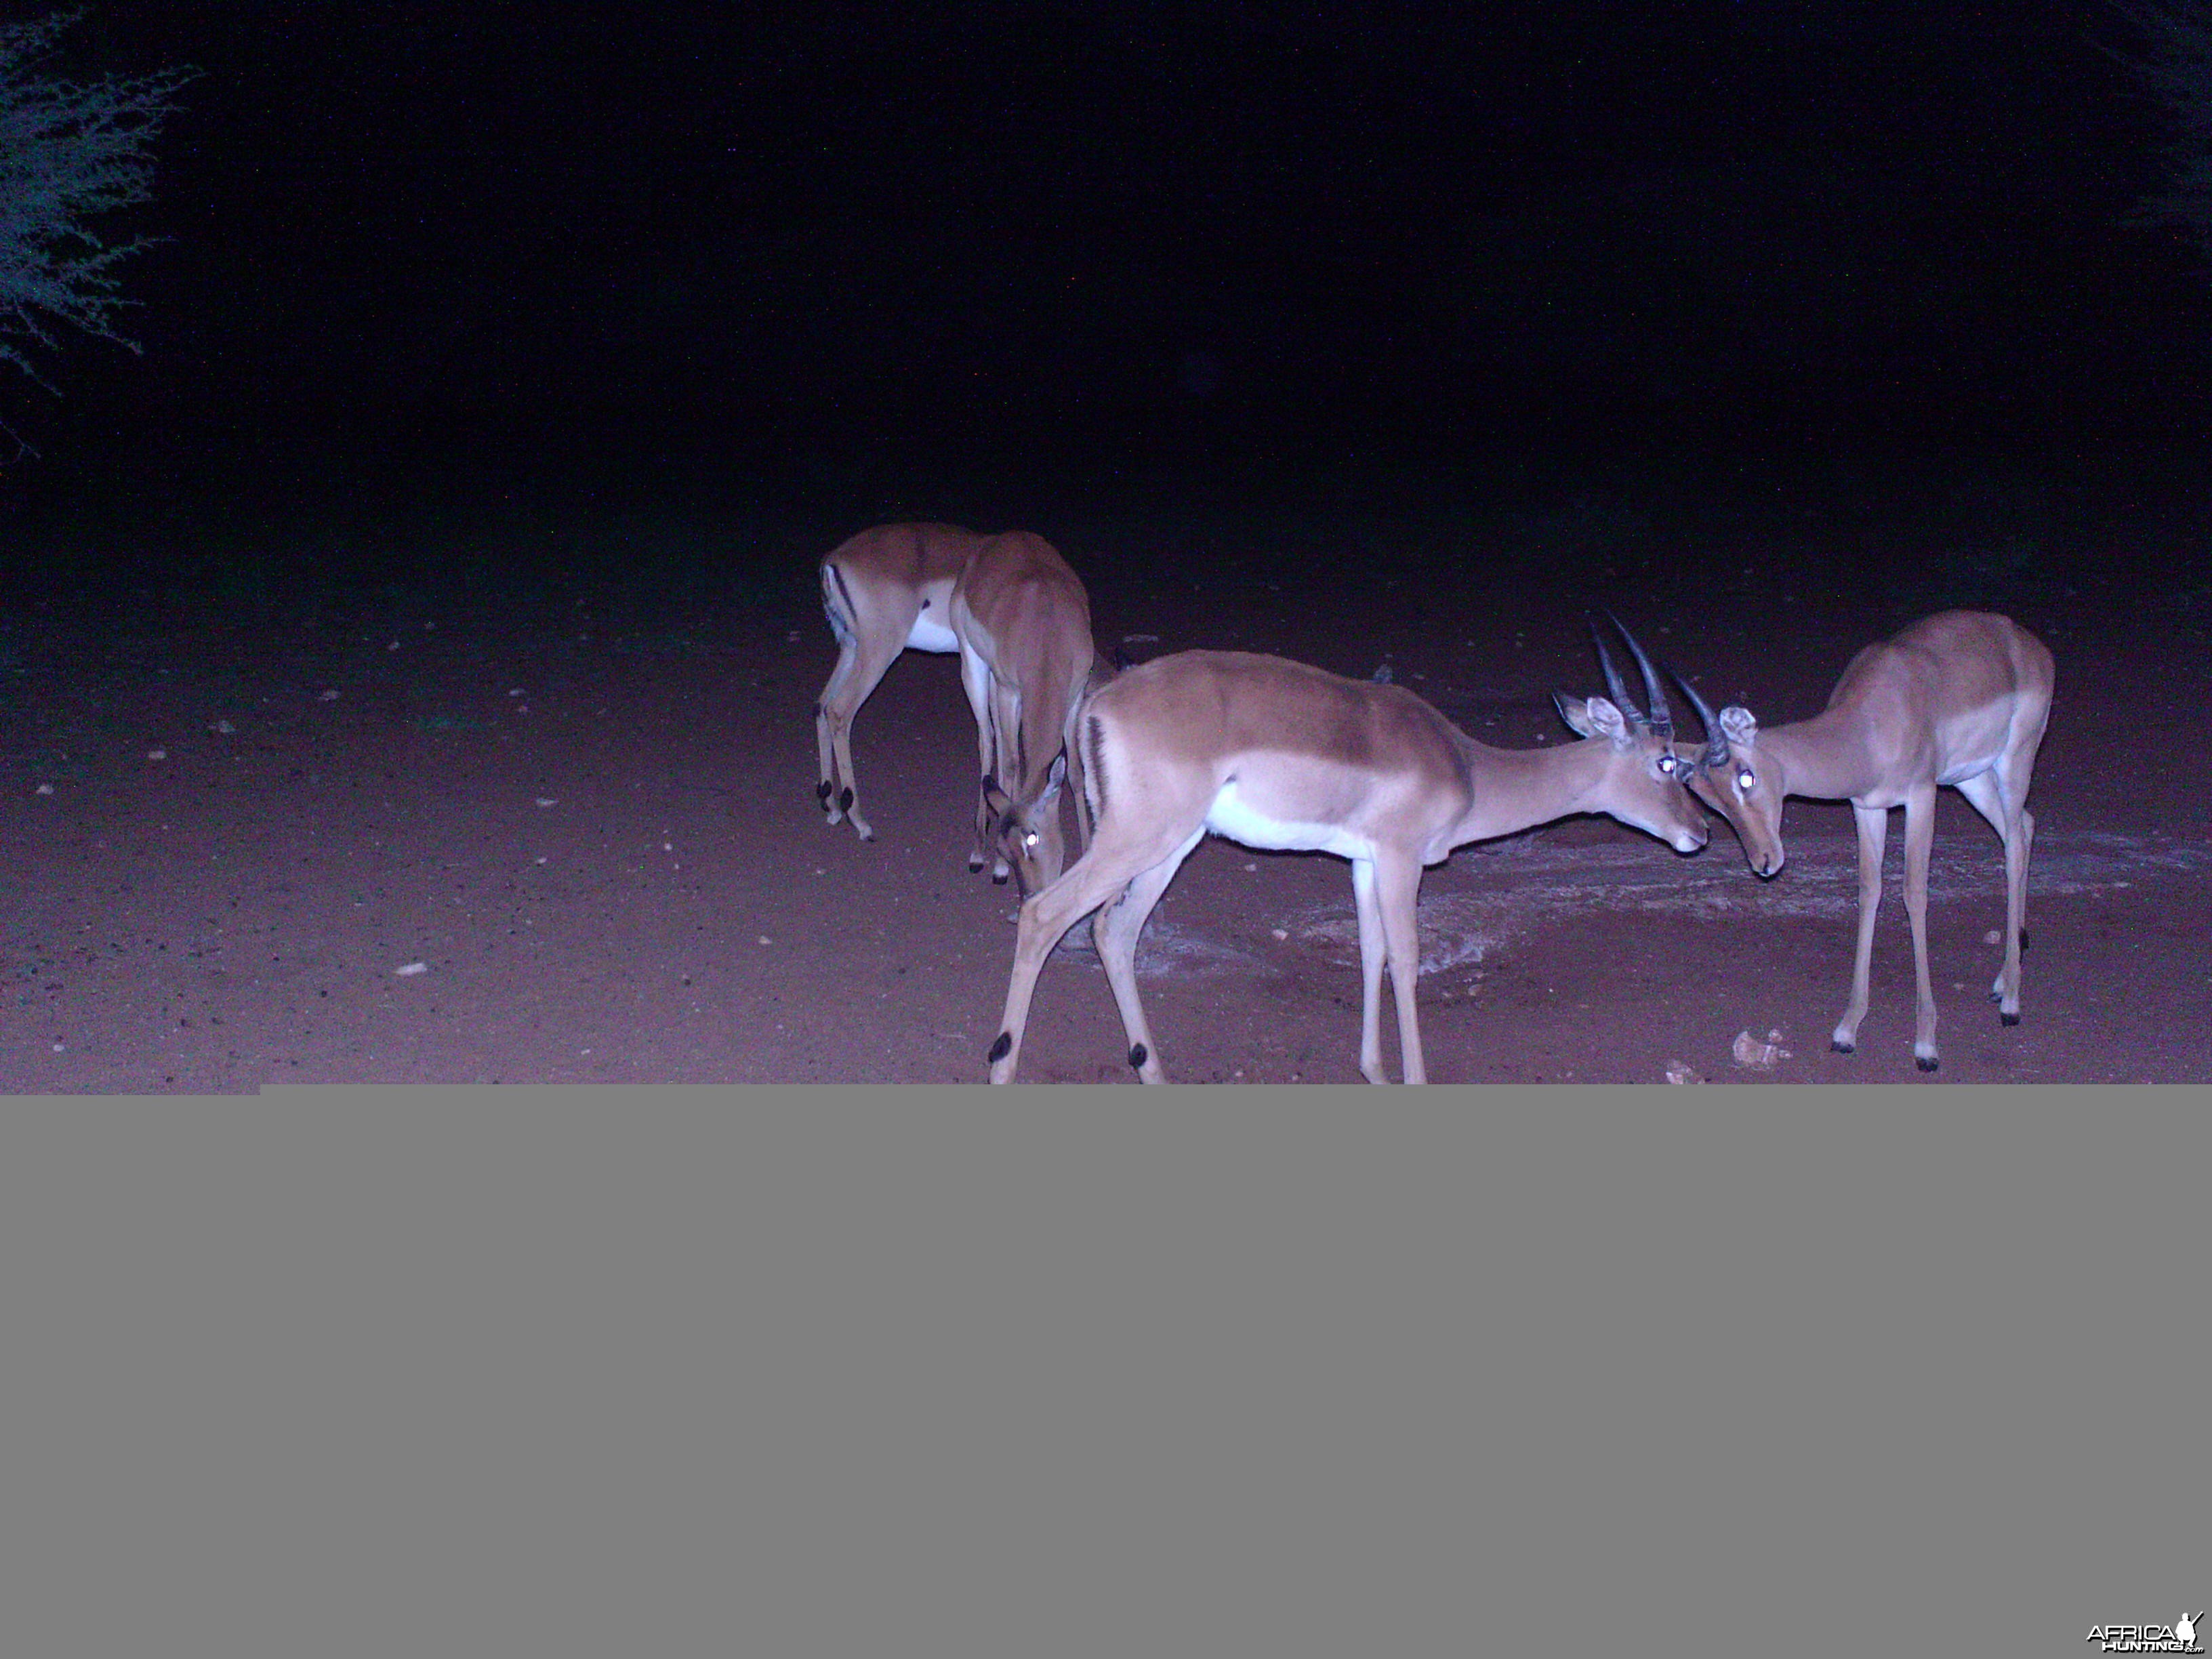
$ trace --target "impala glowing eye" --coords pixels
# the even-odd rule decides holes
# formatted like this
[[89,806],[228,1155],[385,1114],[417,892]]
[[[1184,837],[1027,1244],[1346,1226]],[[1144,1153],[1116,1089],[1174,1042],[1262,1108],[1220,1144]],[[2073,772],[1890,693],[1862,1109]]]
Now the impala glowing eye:
[[1739,790],[1747,791],[1753,787],[1756,781],[1753,773],[1747,769],[1739,773],[1735,781]]

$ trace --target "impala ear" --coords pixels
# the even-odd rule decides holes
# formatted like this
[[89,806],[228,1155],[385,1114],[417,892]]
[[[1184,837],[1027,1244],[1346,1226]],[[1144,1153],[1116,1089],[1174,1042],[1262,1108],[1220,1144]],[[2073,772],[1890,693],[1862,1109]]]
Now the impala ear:
[[1723,709],[1718,716],[1721,729],[1729,741],[1736,745],[1748,747],[1755,742],[1757,732],[1757,722],[1748,709],[1740,705],[1732,705]]
[[1055,802],[1066,780],[1067,766],[1065,748],[1054,757],[1048,771],[1046,783],[1038,798],[1037,805],[1040,809],[1048,808]]
[[1625,745],[1632,740],[1627,721],[1618,706],[1603,697],[1595,697],[1586,701],[1555,692],[1554,701],[1565,723],[1583,738],[1605,737],[1618,745]]

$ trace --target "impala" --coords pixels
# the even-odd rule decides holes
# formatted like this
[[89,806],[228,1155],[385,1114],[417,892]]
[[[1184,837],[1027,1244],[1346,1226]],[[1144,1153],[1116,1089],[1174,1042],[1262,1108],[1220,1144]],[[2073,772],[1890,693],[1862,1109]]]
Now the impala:
[[860,532],[823,557],[821,571],[824,610],[841,654],[817,703],[818,797],[832,825],[848,817],[863,841],[874,836],[859,810],[849,731],[858,711],[898,655],[908,648],[961,656],[963,686],[977,724],[981,775],[971,871],[994,863],[995,881],[1019,872],[1031,891],[1058,873],[1064,854],[1056,807],[1076,702],[1112,675],[1091,640],[1088,598],[1072,569],[1043,538],[1021,532],[989,538],[949,524],[896,524]]
[[[1016,874],[1024,896],[1059,877],[1066,856],[1058,803],[1063,781],[1070,775],[1078,710],[1090,688],[1108,678],[1093,641],[1088,599],[1080,579],[1047,541],[1030,532],[1010,532],[983,542],[962,573],[951,596],[950,617],[960,654],[963,685],[978,725],[981,775],[972,871],[991,861],[995,882]],[[1072,769],[1080,792],[1079,761]]]
[[859,810],[856,779],[850,749],[850,724],[891,664],[907,648],[945,654],[960,649],[950,620],[953,587],[985,538],[963,527],[939,524],[896,524],[860,532],[823,557],[820,574],[824,610],[841,654],[816,704],[820,800],[832,826],[848,817],[862,841],[873,840],[873,831]]
[[1502,750],[1477,743],[1403,687],[1346,679],[1278,657],[1202,651],[1158,659],[1122,674],[1089,700],[1080,726],[1083,781],[1094,826],[1088,849],[1069,870],[1024,902],[1001,1030],[988,1054],[993,1084],[1012,1080],[1035,983],[1049,951],[1076,920],[1102,906],[1093,936],[1127,1035],[1129,1062],[1146,1084],[1166,1081],[1139,998],[1133,955],[1140,930],[1182,862],[1209,830],[1255,848],[1328,852],[1351,860],[1364,980],[1359,1068],[1370,1082],[1382,1083],[1379,995],[1386,958],[1393,987],[1403,1075],[1409,1084],[1426,1080],[1414,1000],[1419,964],[1415,914],[1422,871],[1462,845],[1583,811],[1604,812],[1690,854],[1705,842],[1705,820],[1681,781],[1692,762],[1674,753],[1665,696],[1648,658],[1630,638],[1650,696],[1648,719],[1630,702],[1601,638],[1597,645],[1613,698],[1557,698],[1563,718],[1584,740],[1553,749]]
[[1937,788],[1954,786],[1997,831],[2003,846],[2008,908],[2002,963],[1990,993],[2005,1025],[2018,1024],[2028,866],[2035,821],[2025,806],[2054,690],[2051,653],[2027,629],[1998,614],[1954,611],[1926,617],[1853,657],[1818,716],[1764,730],[1747,708],[1730,705],[1715,717],[1692,688],[1683,683],[1707,730],[1707,746],[1691,775],[1692,789],[1734,825],[1754,872],[1771,878],[1785,861],[1779,826],[1786,796],[1850,800],[1857,828],[1859,913],[1850,1001],[1831,1038],[1836,1051],[1852,1053],[1868,1006],[1873,930],[1881,898],[1888,810],[1905,808],[1905,900],[1914,955],[1917,988],[1916,1063],[1923,1073],[1937,1070],[1936,1019],[1925,938],[1929,870]]

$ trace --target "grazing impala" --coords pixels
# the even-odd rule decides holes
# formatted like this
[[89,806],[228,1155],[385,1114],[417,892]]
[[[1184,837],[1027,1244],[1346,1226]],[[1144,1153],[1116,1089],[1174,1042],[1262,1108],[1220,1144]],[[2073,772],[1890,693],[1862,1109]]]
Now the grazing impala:
[[1364,978],[1359,1069],[1370,1082],[1382,1083],[1379,991],[1387,957],[1397,1014],[1401,1066],[1407,1083],[1426,1080],[1413,998],[1419,966],[1415,911],[1422,871],[1462,845],[1582,811],[1604,812],[1690,854],[1705,842],[1704,819],[1680,781],[1692,763],[1674,754],[1664,696],[1650,662],[1632,638],[1652,710],[1647,720],[1629,700],[1601,638],[1598,647],[1613,698],[1557,699],[1563,718],[1586,740],[1553,749],[1504,751],[1475,742],[1407,690],[1346,678],[1277,657],[1200,651],[1152,660],[1107,684],[1086,704],[1080,727],[1084,783],[1095,826],[1087,852],[1060,878],[1024,902],[1001,1030],[988,1054],[993,1084],[1012,1080],[1035,982],[1052,947],[1079,917],[1103,905],[1092,932],[1130,1043],[1128,1060],[1146,1084],[1166,1080],[1138,995],[1133,956],[1139,931],[1183,860],[1209,830],[1256,848],[1326,851],[1351,860]]
[[981,776],[971,871],[991,862],[1000,883],[1018,872],[1031,891],[1058,873],[1065,854],[1058,825],[1057,799],[1076,702],[1112,675],[1091,640],[1088,599],[1073,571],[1043,538],[1021,532],[989,538],[947,524],[897,524],[861,532],[823,557],[821,572],[824,609],[841,655],[817,703],[818,797],[832,825],[848,817],[863,841],[874,834],[859,810],[849,731],[858,710],[903,649],[960,654],[963,688],[977,723]]
[[1707,732],[1707,746],[1692,775],[1692,788],[1735,828],[1753,869],[1764,878],[1778,872],[1785,859],[1779,830],[1785,796],[1850,799],[1856,819],[1860,904],[1850,1002],[1831,1037],[1836,1051],[1852,1053],[1869,1001],[1870,957],[1890,808],[1905,808],[1905,902],[1914,953],[1917,988],[1916,1064],[1928,1073],[1940,1065],[1926,939],[1929,869],[1937,788],[1954,786],[1997,831],[2004,848],[2008,911],[2002,963],[1990,994],[2006,1026],[2018,1024],[2028,865],[2035,821],[2025,806],[2054,690],[2051,653],[2026,629],[1998,614],[1953,611],[1928,617],[1855,655],[1831,694],[1826,711],[1809,719],[1765,730],[1740,705],[1713,714],[1684,682]]
[[896,524],[860,532],[826,555],[820,564],[823,605],[841,653],[817,703],[819,799],[832,826],[848,817],[862,841],[873,839],[873,831],[859,810],[856,780],[850,749],[851,722],[892,663],[906,648],[946,654],[960,649],[950,621],[953,587],[986,538],[962,527],[939,524]]
[[[1066,856],[1058,803],[1062,782],[1071,771],[1078,709],[1090,686],[1107,678],[1094,646],[1087,593],[1075,573],[1042,536],[1011,532],[988,539],[976,550],[951,595],[951,619],[961,656],[963,681],[978,725],[981,773],[973,870],[992,862],[994,879],[1003,883],[1012,871],[1025,896],[1059,877]],[[1080,791],[1079,762],[1072,769]]]

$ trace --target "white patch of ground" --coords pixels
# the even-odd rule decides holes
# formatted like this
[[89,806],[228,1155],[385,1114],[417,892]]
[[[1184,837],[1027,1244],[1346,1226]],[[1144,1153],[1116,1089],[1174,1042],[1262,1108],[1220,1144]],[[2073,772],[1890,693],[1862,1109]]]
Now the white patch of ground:
[[[1808,839],[1788,844],[1789,860],[1779,877],[1763,883],[1749,872],[1735,842],[1723,832],[1699,856],[1678,858],[1656,844],[1592,847],[1551,843],[1540,835],[1516,837],[1498,845],[1509,856],[1495,863],[1462,853],[1449,867],[1428,873],[1419,911],[1423,975],[1482,962],[1508,940],[1528,929],[1595,908],[1683,914],[1843,917],[1856,913],[1856,847],[1852,838]],[[2212,869],[2212,845],[2095,831],[2069,836],[2046,829],[2038,837],[2030,872],[2031,925],[2035,898],[2109,890],[2169,873],[2197,874]],[[1262,964],[1254,955],[1196,926],[1167,923],[1155,916],[1139,946],[1139,969],[1146,975],[1225,969],[1248,971]],[[1983,899],[2002,908],[2003,886],[2002,848],[1991,836],[1938,838],[1930,855],[1930,896],[1936,902]],[[1340,965],[1358,965],[1357,920],[1348,902],[1311,908],[1285,920],[1285,932]],[[1902,819],[1893,822],[1885,862],[1885,908],[1902,901]]]

